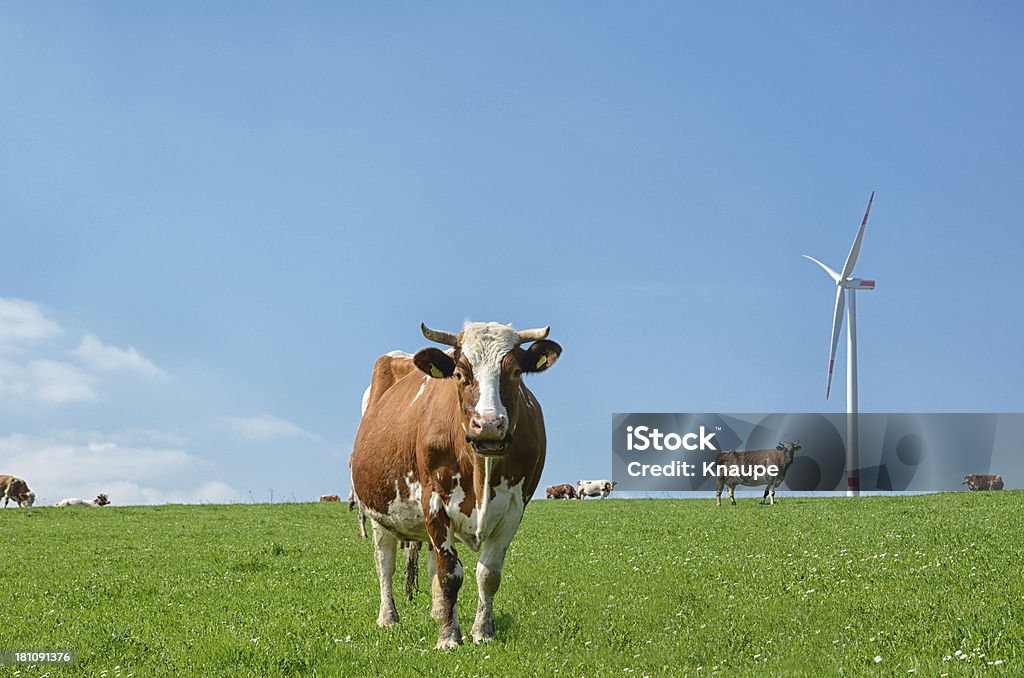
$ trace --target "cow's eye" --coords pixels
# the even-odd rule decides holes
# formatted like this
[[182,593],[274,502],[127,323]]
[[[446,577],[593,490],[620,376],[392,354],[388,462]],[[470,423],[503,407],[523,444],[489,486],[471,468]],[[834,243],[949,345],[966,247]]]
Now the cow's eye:
[[512,370],[512,375],[514,378],[518,378],[521,376],[522,372],[523,371],[519,368],[517,367]]
[[462,370],[455,370],[454,375],[456,379],[459,383],[466,384],[466,377]]

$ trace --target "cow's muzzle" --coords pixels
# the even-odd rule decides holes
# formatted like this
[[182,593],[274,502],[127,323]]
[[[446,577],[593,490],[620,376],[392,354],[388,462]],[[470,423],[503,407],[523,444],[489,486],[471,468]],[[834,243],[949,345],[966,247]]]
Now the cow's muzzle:
[[466,431],[466,441],[472,444],[476,453],[484,455],[500,455],[504,453],[510,439],[510,434],[507,415],[488,410],[474,413],[470,418],[469,425]]
[[511,435],[507,435],[503,438],[499,440],[474,438],[471,434],[467,434],[465,438],[466,442],[472,444],[475,453],[484,456],[504,456],[508,446],[512,439]]

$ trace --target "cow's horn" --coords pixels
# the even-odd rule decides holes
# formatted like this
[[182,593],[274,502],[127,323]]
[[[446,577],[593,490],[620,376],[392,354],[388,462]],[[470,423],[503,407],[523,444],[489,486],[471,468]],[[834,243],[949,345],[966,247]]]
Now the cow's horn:
[[546,327],[517,331],[519,344],[544,339],[548,336],[550,330],[550,326]]
[[454,334],[447,332],[430,329],[423,323],[421,323],[421,330],[424,337],[431,341],[442,344],[454,347],[458,347],[458,336]]

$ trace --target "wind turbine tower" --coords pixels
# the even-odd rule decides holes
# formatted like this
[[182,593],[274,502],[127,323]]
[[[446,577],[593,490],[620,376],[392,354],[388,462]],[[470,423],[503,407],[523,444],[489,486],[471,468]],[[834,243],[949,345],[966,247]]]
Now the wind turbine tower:
[[847,456],[846,460],[847,478],[847,496],[860,496],[859,468],[857,356],[856,343],[856,292],[875,290],[875,281],[852,277],[854,267],[858,258],[874,195],[872,191],[861,225],[841,273],[836,272],[820,261],[807,255],[802,255],[817,264],[831,277],[836,286],[836,297],[827,376],[826,399],[829,398],[836,351],[843,320],[844,305],[848,296],[847,351]]

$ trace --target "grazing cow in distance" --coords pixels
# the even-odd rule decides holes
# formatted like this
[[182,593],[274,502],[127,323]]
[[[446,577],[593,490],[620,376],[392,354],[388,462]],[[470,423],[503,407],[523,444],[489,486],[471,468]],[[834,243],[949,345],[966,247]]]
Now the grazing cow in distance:
[[560,485],[550,486],[546,488],[546,499],[572,499],[576,498],[576,490],[571,484],[558,484]]
[[8,506],[9,501],[13,499],[17,503],[19,507],[32,507],[36,497],[35,493],[30,490],[26,482],[19,477],[12,475],[0,475],[0,495],[4,500],[4,508]]
[[99,494],[96,499],[89,501],[76,498],[67,498],[62,500],[55,505],[59,508],[68,507],[89,507],[96,508],[111,504],[106,494]]
[[409,357],[382,356],[375,364],[366,410],[358,430],[351,459],[352,486],[371,519],[381,596],[378,626],[390,626],[398,622],[391,586],[399,540],[428,541],[433,553],[427,565],[432,591],[432,616],[440,621],[437,648],[450,648],[463,643],[455,603],[465,575],[455,547],[457,541],[481,553],[476,569],[478,604],[471,635],[476,643],[494,639],[493,598],[499,587],[504,558],[540,479],[546,454],[546,437],[540,404],[522,380],[525,374],[543,372],[558,360],[562,347],[546,338],[549,328],[518,331],[502,323],[467,323],[459,334],[420,328],[428,340],[451,347],[447,352],[430,346]]
[[1001,475],[969,474],[964,477],[964,482],[968,487],[968,491],[999,490],[1004,490],[1004,484]]
[[[775,490],[783,481],[788,468],[792,465],[794,455],[801,447],[797,442],[781,442],[776,448],[747,451],[726,451],[718,453],[714,462],[717,476],[716,499],[716,506],[720,506],[723,486],[728,486],[728,495],[732,505],[736,505],[734,493],[736,484],[751,486],[767,485],[760,504],[764,504],[770,495],[771,505],[775,504]],[[772,466],[776,474],[772,476]]]
[[335,494],[336,495],[321,495],[319,499],[320,502],[340,502],[340,496]]
[[596,497],[607,498],[617,483],[610,480],[578,480],[576,488],[576,495],[577,499],[582,500],[586,497]]

